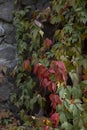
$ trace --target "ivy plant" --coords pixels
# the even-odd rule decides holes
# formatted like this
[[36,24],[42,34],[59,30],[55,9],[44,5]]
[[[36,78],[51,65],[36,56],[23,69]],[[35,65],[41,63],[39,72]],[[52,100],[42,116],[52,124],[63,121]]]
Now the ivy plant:
[[[52,126],[56,129],[63,130],[63,129],[67,130],[86,130],[87,126],[86,118],[85,113],[86,115],[87,96],[86,98],[87,90],[86,88],[87,84],[87,63],[86,56],[82,55],[82,47],[84,43],[87,38],[87,25],[86,27],[87,21],[87,4],[86,0],[72,0],[74,1],[66,0],[51,0],[50,3],[51,6],[41,11],[37,10],[31,11],[31,6],[19,8],[20,9],[15,12],[14,23],[17,29],[16,37],[17,41],[17,54],[18,58],[17,75],[17,86],[19,90],[19,94],[15,97],[17,100],[15,103],[18,107],[23,108],[31,114],[34,110],[35,104],[39,104],[39,108],[43,108],[46,113],[47,95],[50,102],[50,106],[48,106],[51,110],[50,114],[45,116],[49,116],[51,123],[47,123],[47,120],[45,121],[44,126],[44,130],[50,130]],[[73,82],[73,85],[67,85],[68,74],[70,76]],[[79,78],[79,69],[83,66],[83,74]],[[28,14],[32,14],[28,19]],[[79,79],[83,80],[82,83]],[[21,0],[20,3],[21,6]]]

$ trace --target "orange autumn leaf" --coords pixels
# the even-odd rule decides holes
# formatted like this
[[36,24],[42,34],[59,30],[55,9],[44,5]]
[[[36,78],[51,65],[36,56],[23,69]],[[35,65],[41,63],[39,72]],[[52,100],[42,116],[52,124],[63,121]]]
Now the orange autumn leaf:
[[74,99],[71,99],[70,102],[72,104],[74,104]]

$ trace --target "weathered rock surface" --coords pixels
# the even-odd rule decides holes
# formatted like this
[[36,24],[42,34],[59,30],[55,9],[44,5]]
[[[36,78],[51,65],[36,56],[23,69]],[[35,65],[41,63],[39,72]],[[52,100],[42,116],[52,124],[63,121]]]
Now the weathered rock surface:
[[3,83],[1,83],[0,88],[0,95],[1,99],[0,97],[0,102],[3,102],[4,100],[4,102],[8,100],[12,90],[13,90],[14,86],[13,84],[9,83],[10,82],[6,80],[8,79],[3,79]]
[[[0,109],[3,109],[1,108],[6,107],[6,105],[10,95],[14,88],[14,84],[15,83],[11,82],[12,77],[10,77],[10,73],[11,73],[13,69],[16,65],[16,47],[9,44],[3,44],[5,45],[0,45],[0,76],[1,74],[0,79]],[[5,102],[5,105],[4,103],[2,102]],[[4,104],[4,106],[2,105]],[[10,81],[9,79],[10,78]]]
[[0,44],[5,43],[11,44],[15,44],[16,43],[15,36],[16,29],[15,28],[12,24],[0,22]]
[[0,19],[2,19],[4,21],[8,22],[12,22],[13,18],[13,13],[12,15],[14,7],[13,2],[12,0],[8,1],[4,2],[6,1],[2,2],[2,0],[0,2],[1,3],[3,4],[0,4]]
[[3,27],[0,25],[0,36],[3,36],[5,31]]
[[0,0],[0,4],[1,4],[7,1],[8,0]]
[[0,45],[0,59],[4,59],[8,61],[9,62],[10,62],[15,59],[16,51],[16,50],[15,46],[4,44],[5,45]]
[[16,49],[15,45],[16,41],[15,36],[15,28],[12,23],[13,19],[14,2],[14,0],[0,0],[0,110],[4,108],[7,108],[8,107],[8,103],[9,97],[11,93],[14,90],[15,86],[14,88],[14,83],[13,79],[10,74],[13,70],[16,65]]

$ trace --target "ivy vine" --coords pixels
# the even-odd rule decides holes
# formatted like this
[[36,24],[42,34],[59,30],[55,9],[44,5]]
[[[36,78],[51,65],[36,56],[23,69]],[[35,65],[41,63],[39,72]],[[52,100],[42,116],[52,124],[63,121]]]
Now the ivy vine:
[[[46,85],[44,86],[42,80],[47,80],[51,78],[51,82],[55,83],[56,91],[54,87],[48,92],[51,94],[50,99],[51,103],[50,107],[53,107],[52,105],[54,105],[52,100],[55,98],[55,109],[53,108],[51,112],[52,112],[50,117],[52,122],[52,127],[56,127],[60,130],[73,130],[71,129],[78,130],[84,130],[87,128],[86,115],[87,115],[85,109],[87,101],[87,95],[86,97],[87,89],[86,87],[87,83],[87,56],[82,55],[82,47],[84,43],[85,39],[87,39],[87,4],[86,0],[72,0],[74,1],[68,0],[50,0],[50,6],[42,10],[37,10],[31,11],[32,8],[30,6],[26,6],[21,8],[21,0],[20,3],[20,8],[15,12],[14,23],[17,29],[16,37],[17,41],[17,54],[18,58],[17,75],[17,87],[19,88],[20,92],[16,100],[15,104],[19,107],[23,108],[29,112],[31,115],[35,108],[35,104],[39,104],[39,108],[43,108],[46,112],[46,99],[47,93],[43,86],[47,89],[48,81],[45,81]],[[44,71],[49,70],[52,63],[53,63],[55,67],[59,67],[58,75],[63,76],[62,82],[57,75],[56,72],[52,72],[56,69],[51,67],[52,70],[50,70],[51,76],[49,77],[50,74],[46,75],[39,71]],[[65,67],[73,82],[73,86],[67,85],[67,81],[63,74],[65,74],[64,67]],[[83,66],[83,71],[84,75],[82,78],[83,81],[79,81],[79,74],[78,76],[79,71],[78,71],[81,66]],[[40,66],[38,69],[38,74],[34,73],[34,69],[36,69],[36,65]],[[63,66],[62,63],[60,66],[60,61],[65,65]],[[61,68],[64,73],[60,72]],[[48,130],[47,127],[46,125],[45,130]],[[57,101],[61,100],[60,103]],[[28,17],[29,15],[30,13],[30,17]],[[44,74],[44,78],[42,78],[43,76]],[[50,127],[49,122],[48,125]],[[53,93],[55,96],[54,98]]]

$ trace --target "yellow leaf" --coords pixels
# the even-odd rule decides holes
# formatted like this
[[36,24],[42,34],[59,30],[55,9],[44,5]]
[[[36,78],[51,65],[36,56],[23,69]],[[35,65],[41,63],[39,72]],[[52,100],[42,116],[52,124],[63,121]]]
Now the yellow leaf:
[[44,34],[44,33],[41,29],[39,32],[39,33],[41,36],[42,38]]

